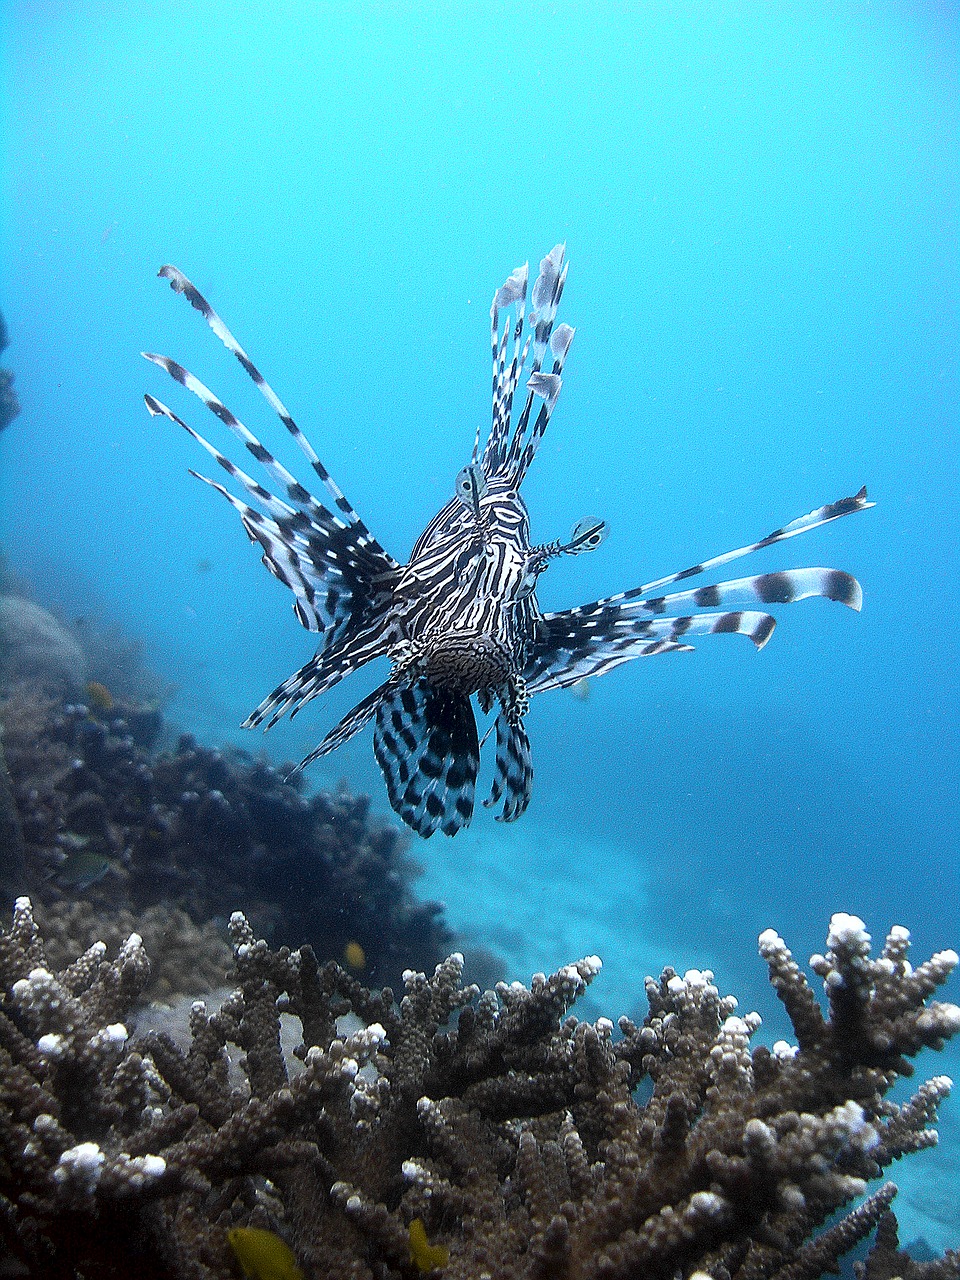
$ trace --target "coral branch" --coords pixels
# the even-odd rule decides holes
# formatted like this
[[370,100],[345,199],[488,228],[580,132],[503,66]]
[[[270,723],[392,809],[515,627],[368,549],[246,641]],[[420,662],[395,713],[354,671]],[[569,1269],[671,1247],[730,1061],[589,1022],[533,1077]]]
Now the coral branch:
[[[132,934],[112,961],[97,944],[58,974],[49,967],[29,901],[19,899],[11,928],[0,935],[0,1231],[5,1247],[33,1276],[225,1280],[234,1274],[226,1231],[251,1226],[274,1232],[291,1247],[304,1276],[402,1280],[434,1267],[451,1280],[665,1280],[722,1276],[731,1280],[814,1280],[881,1224],[863,1280],[898,1274],[934,1280],[960,1274],[960,1256],[949,1254],[924,1273],[899,1254],[888,1183],[857,1207],[849,1207],[895,1158],[935,1142],[932,1124],[951,1083],[938,1075],[897,1106],[885,1094],[922,1046],[937,1048],[960,1029],[960,1009],[930,999],[958,961],[950,951],[911,969],[906,930],[893,929],[877,958],[861,920],[834,915],[824,952],[810,963],[825,985],[826,1014],[779,936],[766,930],[759,946],[800,1042],[750,1049],[761,1018],[737,1013],[706,970],[646,981],[650,1010],[643,1023],[579,1022],[569,1008],[600,968],[596,956],[483,994],[462,982],[463,958],[454,954],[428,975],[408,970],[402,1000],[367,990],[335,964],[319,966],[310,948],[272,950],[237,912],[230,921],[237,987],[216,1013],[194,1004],[186,1049],[162,1034],[128,1035],[134,1006],[149,976],[140,936]],[[281,1019],[294,1018],[303,1040],[291,1053],[283,1049]],[[645,1103],[635,1093],[644,1078],[653,1090]]]

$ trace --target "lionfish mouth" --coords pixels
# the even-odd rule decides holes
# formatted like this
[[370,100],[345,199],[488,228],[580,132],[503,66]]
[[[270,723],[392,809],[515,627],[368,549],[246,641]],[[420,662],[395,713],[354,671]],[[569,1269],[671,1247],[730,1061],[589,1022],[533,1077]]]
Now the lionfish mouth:
[[485,689],[496,689],[504,684],[510,669],[510,655],[506,648],[492,637],[479,633],[439,636],[431,645],[427,654],[424,674],[428,680],[438,686],[465,694],[470,694]]

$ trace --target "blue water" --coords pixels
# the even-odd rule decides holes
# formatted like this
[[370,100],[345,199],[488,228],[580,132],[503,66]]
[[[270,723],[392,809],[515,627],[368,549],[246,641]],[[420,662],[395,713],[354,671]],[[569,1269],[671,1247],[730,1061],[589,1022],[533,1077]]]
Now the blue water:
[[[612,533],[599,553],[551,566],[539,593],[546,609],[585,602],[731,548],[866,484],[877,507],[746,561],[729,575],[811,563],[849,569],[864,585],[861,616],[819,599],[780,609],[777,633],[759,656],[740,638],[705,638],[694,653],[634,663],[596,682],[586,703],[558,693],[534,702],[529,721],[537,773],[528,831],[561,832],[572,854],[552,904],[560,916],[578,913],[577,850],[619,849],[608,876],[649,884],[646,930],[669,953],[719,956],[769,1008],[752,949],[757,929],[775,923],[804,956],[821,945],[831,910],[858,911],[878,935],[894,920],[912,927],[919,955],[959,941],[956,583],[958,579],[956,8],[938,3],[412,4],[197,3],[9,0],[5,10],[8,124],[2,296],[23,413],[0,441],[5,493],[0,540],[15,564],[68,616],[94,612],[145,638],[151,664],[179,686],[169,714],[201,735],[267,746],[280,759],[305,753],[377,677],[360,675],[263,741],[240,733],[240,719],[313,649],[224,503],[185,472],[207,460],[181,431],[143,411],[148,389],[225,445],[220,425],[136,354],[144,347],[176,356],[291,462],[290,442],[198,316],[154,276],[161,262],[176,262],[212,300],[287,403],[375,534],[401,559],[451,487],[489,410],[488,301],[512,268],[566,239],[571,268],[560,317],[577,327],[557,412],[525,490],[537,539],[554,539],[588,513],[606,517]],[[366,734],[311,774],[324,786],[343,775],[387,805]],[[485,810],[479,837],[536,882],[536,840],[525,864]],[[440,836],[416,852],[430,870],[465,856]]]

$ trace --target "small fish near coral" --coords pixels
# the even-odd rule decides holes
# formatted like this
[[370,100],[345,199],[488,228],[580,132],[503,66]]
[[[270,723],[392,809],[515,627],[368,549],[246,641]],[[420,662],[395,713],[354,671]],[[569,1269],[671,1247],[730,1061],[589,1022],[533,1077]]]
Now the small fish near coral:
[[[491,308],[492,424],[482,449],[478,431],[470,463],[457,476],[453,496],[425,527],[405,565],[384,549],[355,511],[279,398],[209,303],[177,268],[165,265],[158,274],[189,301],[247,372],[310,463],[332,502],[326,507],[293,476],[202,382],[168,356],[143,354],[201,400],[243,443],[274,484],[274,493],[243,471],[152,394],[145,397],[147,409],[182,426],[246,493],[250,503],[200,475],[234,507],[267,568],[295,594],[294,613],[303,626],[323,637],[314,657],[277,687],[248,717],[244,727],[275,724],[375,658],[389,658],[391,674],[335,726],[297,768],[326,756],[374,719],[374,749],[394,811],[421,836],[454,835],[471,821],[481,748],[472,697],[485,715],[497,707],[495,773],[488,806],[504,801],[498,819],[512,822],[526,810],[534,775],[524,718],[531,696],[559,688],[585,689],[582,683],[631,659],[690,650],[689,638],[729,632],[748,636],[759,650],[770,638],[776,621],[768,611],[752,607],[822,596],[860,610],[862,594],[856,579],[838,569],[814,567],[780,571],[659,595],[661,589],[871,506],[865,490],[818,508],[747,545],[608,597],[558,612],[542,612],[537,599],[538,579],[553,559],[596,549],[607,534],[604,521],[591,517],[577,522],[569,538],[534,545],[521,487],[556,405],[573,328],[555,320],[567,274],[562,243],[541,260],[527,317],[528,266],[518,267],[496,293]],[[525,376],[520,408],[514,420],[514,397]]]
[[297,1264],[292,1249],[274,1232],[263,1228],[235,1227],[227,1231],[228,1241],[248,1280],[303,1280],[303,1273]]

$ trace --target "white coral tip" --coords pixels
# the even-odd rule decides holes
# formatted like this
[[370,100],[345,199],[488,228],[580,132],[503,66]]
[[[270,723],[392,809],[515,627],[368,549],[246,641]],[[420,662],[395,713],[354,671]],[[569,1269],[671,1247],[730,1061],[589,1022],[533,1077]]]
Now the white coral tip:
[[827,942],[829,947],[834,948],[838,946],[857,946],[869,943],[871,937],[867,932],[864,921],[858,916],[843,912],[837,912],[831,918]]
[[143,1156],[140,1160],[140,1167],[144,1175],[149,1178],[154,1178],[158,1177],[164,1173],[166,1169],[166,1162],[164,1158],[157,1155],[150,1154]]
[[54,1178],[59,1182],[70,1180],[78,1181],[92,1194],[99,1180],[106,1156],[95,1142],[83,1142],[63,1152],[53,1173]]

